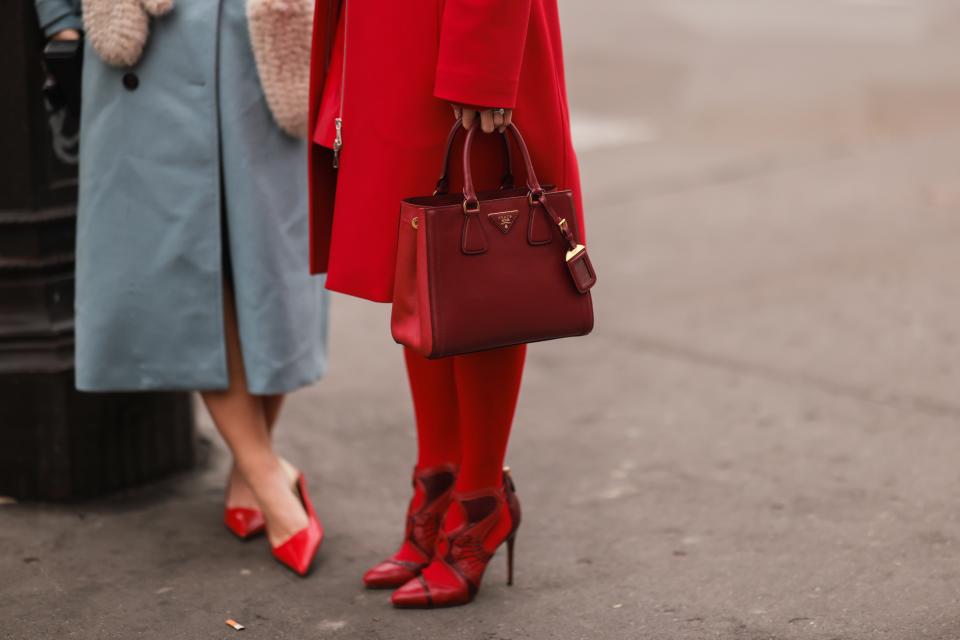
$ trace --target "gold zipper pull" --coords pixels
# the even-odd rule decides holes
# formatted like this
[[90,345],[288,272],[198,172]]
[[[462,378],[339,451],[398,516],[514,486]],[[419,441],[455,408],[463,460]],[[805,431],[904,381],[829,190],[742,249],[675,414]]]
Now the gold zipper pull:
[[333,147],[333,168],[339,168],[339,158],[341,149],[343,145],[342,136],[342,119],[338,117],[335,120],[335,139]]

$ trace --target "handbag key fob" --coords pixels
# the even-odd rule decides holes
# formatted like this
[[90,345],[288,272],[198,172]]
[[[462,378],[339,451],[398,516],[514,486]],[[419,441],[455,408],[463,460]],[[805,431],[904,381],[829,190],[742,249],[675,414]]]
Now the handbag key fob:
[[595,271],[585,246],[581,244],[577,244],[574,248],[567,252],[566,261],[567,267],[572,277],[574,285],[581,294],[585,294],[596,284],[597,280]]

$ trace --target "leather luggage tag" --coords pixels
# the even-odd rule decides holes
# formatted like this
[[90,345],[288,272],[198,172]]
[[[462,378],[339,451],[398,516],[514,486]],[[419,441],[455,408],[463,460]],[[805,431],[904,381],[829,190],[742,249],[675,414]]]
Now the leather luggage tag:
[[586,249],[583,245],[577,245],[577,247],[568,252],[566,261],[568,269],[573,280],[574,285],[581,294],[585,294],[596,284],[597,280],[595,271]]

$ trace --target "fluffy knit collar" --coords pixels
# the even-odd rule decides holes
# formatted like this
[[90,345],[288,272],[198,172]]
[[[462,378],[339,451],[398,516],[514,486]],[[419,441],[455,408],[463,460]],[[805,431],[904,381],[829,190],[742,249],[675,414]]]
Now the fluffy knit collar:
[[158,17],[169,13],[174,7],[174,0],[83,0],[84,28],[91,45],[104,61],[113,66],[124,67],[133,66],[139,62],[148,38],[151,17]]
[[[245,0],[250,39],[258,73],[267,102],[279,126],[289,134],[298,137],[307,137],[311,44],[314,0]],[[174,0],[83,0],[85,30],[90,44],[104,62],[115,67],[133,67],[140,61],[148,39],[151,19],[165,15],[174,9]]]

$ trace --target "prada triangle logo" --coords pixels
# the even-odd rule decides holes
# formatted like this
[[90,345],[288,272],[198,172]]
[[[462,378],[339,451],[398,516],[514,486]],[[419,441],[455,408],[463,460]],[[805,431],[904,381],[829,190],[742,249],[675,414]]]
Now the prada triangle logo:
[[510,232],[519,215],[518,210],[512,210],[508,211],[496,212],[488,214],[488,217],[493,223],[502,233],[507,234]]

